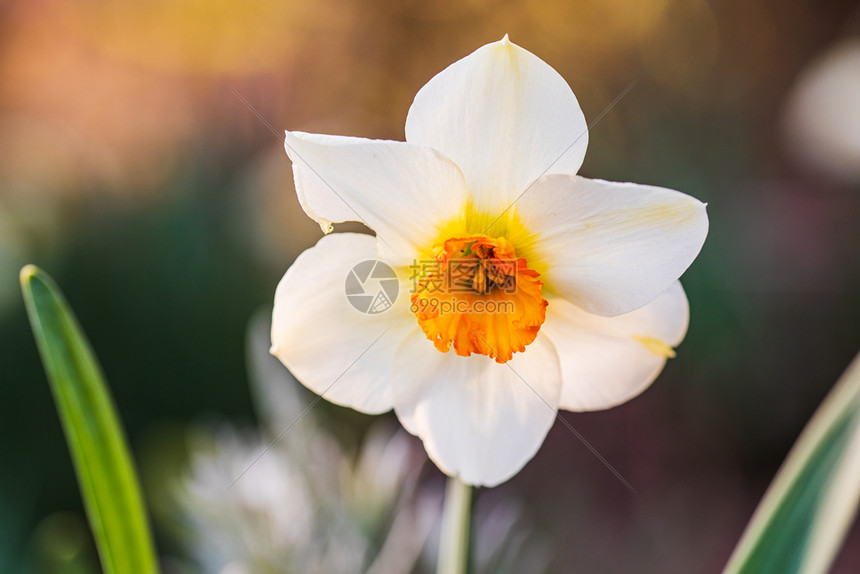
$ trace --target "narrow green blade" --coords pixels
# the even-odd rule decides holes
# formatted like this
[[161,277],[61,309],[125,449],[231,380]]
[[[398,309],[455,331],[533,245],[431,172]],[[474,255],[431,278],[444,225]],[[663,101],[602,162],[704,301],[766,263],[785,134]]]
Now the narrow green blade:
[[34,266],[26,266],[21,270],[20,279],[29,317],[73,460],[81,491],[104,571],[108,574],[148,574],[157,572],[156,561],[139,485],[121,426],[100,368],[92,351],[72,312],[55,283],[46,273]]
[[725,569],[725,574],[816,574],[828,571],[855,517],[860,499],[860,355],[858,355],[808,423],[761,502]]

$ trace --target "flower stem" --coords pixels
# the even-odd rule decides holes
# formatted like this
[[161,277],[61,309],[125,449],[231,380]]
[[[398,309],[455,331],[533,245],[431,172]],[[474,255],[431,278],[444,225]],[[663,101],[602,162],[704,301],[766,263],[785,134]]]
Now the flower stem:
[[455,477],[448,478],[443,514],[437,574],[466,574],[468,561],[470,532],[470,517],[472,488]]

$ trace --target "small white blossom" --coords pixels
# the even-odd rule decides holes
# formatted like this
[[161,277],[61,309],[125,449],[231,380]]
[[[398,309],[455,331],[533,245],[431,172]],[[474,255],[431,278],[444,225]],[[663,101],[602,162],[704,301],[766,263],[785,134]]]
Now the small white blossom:
[[[281,369],[271,369],[278,363],[267,354],[267,334],[258,320],[250,332],[248,354],[262,428],[241,430],[233,425],[222,425],[213,431],[199,428],[191,438],[189,467],[174,495],[188,553],[204,574],[271,574],[289,572],[308,574],[405,574],[434,571],[442,504],[442,490],[417,481],[422,459],[408,434],[383,422],[370,429],[357,456],[342,447],[320,424],[312,408],[261,457],[271,440],[310,406],[301,396],[299,384]],[[541,572],[548,553],[539,545],[528,543],[529,550],[522,549],[523,541],[532,540],[514,500],[478,501],[475,520],[480,533],[475,546],[476,574],[498,574],[499,563],[514,572]]]
[[838,180],[849,182],[860,182],[860,38],[854,38],[835,45],[813,60],[800,75],[789,97],[786,109],[786,123],[788,139],[791,149],[800,161]]

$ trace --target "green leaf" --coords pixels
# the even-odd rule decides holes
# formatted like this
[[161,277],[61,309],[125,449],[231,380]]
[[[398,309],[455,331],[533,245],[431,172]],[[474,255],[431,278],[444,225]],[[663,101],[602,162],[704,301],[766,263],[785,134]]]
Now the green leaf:
[[149,574],[158,572],[140,489],[126,441],[108,389],[97,361],[71,310],[53,280],[39,268],[29,265],[22,269],[20,279],[29,318],[48,378],[72,457],[89,521],[93,532],[105,574]]
[[825,399],[801,434],[765,495],[734,552],[724,572],[728,574],[761,574],[824,573],[828,571],[855,517],[860,499],[860,354]]

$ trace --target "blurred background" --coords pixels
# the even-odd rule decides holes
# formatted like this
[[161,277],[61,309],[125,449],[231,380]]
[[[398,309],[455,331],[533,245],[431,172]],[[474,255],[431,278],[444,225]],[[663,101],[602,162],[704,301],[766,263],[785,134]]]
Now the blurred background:
[[[477,494],[478,504],[516,503],[516,513],[489,514],[481,530],[504,540],[514,516],[540,556],[515,572],[719,572],[758,501],[807,419],[860,347],[860,15],[856,2],[831,0],[546,0],[336,1],[266,0],[244,3],[222,0],[8,0],[0,3],[0,508],[0,572],[99,572],[66,445],[23,308],[17,274],[24,263],[37,263],[58,279],[102,361],[141,471],[166,572],[262,572],[236,558],[205,555],[228,550],[198,522],[220,500],[198,484],[203,442],[239,457],[228,476],[250,463],[272,424],[255,404],[251,317],[269,310],[277,282],[296,255],[316,242],[322,232],[299,208],[282,144],[227,86],[232,86],[276,128],[402,140],[406,113],[416,90],[445,66],[505,34],[556,68],[570,83],[591,122],[633,81],[636,86],[592,128],[583,175],[672,187],[708,202],[712,228],[703,252],[684,277],[693,317],[687,339],[650,391],[607,413],[563,414],[642,494],[635,498],[562,424],[556,424],[538,455],[511,482]],[[331,456],[343,486],[359,481],[362,453],[380,442],[375,424],[397,427],[393,414],[372,418],[322,402],[313,409],[313,421],[336,446]],[[411,437],[402,438],[411,454],[394,457],[417,475],[395,486],[429,491],[426,513],[428,545],[443,479]],[[860,529],[855,527],[833,571],[860,572]],[[274,488],[287,516],[300,496]],[[249,508],[266,507],[277,523],[277,510],[265,498]],[[314,535],[339,537],[325,528]]]

